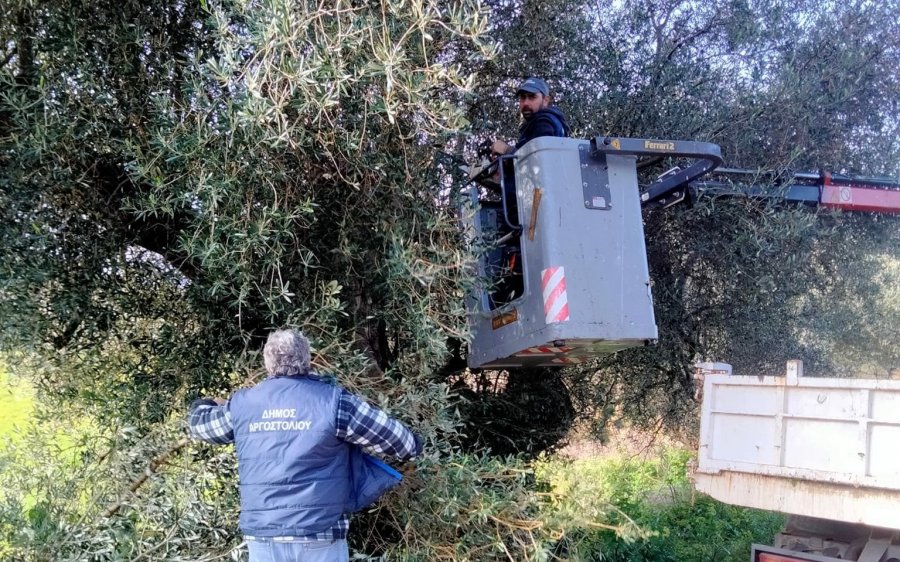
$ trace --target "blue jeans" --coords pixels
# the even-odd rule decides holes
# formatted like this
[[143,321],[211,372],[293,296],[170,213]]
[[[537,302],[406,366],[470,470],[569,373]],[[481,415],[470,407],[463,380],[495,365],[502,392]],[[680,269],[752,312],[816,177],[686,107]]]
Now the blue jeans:
[[332,541],[277,540],[273,539],[257,538],[246,540],[249,553],[249,562],[349,562],[349,553],[347,541],[344,539]]

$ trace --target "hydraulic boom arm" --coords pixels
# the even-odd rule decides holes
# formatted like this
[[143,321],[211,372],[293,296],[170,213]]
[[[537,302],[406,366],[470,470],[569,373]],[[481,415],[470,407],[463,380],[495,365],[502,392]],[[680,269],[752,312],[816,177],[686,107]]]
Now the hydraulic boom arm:
[[689,141],[642,139],[598,136],[591,140],[592,149],[596,153],[643,156],[684,157],[697,159],[687,168],[673,170],[672,174],[666,174],[641,192],[641,203],[646,204],[667,200],[667,204],[672,204],[685,198],[684,186],[723,164],[720,147],[712,143]]
[[709,179],[694,181],[683,187],[693,199],[700,196],[729,197],[747,197],[773,200],[852,211],[900,214],[900,182],[890,179],[831,174],[827,172],[794,174],[787,183],[773,178],[766,178],[767,174],[754,170],[718,168]]

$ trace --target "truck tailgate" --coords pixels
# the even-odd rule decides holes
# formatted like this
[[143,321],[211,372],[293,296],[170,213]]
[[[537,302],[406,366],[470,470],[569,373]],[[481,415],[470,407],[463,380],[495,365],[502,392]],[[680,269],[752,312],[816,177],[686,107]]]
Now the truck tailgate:
[[697,489],[727,503],[827,519],[900,529],[900,381],[888,380],[802,377],[802,366],[795,365],[786,377],[760,377],[709,375],[705,376],[698,461],[695,479]]

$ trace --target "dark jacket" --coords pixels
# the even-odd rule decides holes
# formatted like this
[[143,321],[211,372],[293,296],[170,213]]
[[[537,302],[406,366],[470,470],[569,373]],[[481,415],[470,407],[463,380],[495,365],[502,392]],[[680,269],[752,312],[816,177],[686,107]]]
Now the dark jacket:
[[[241,504],[240,527],[245,534],[253,536],[307,536],[331,528],[345,513],[359,509],[375,498],[358,496],[373,493],[367,488],[378,487],[375,497],[385,489],[370,479],[384,479],[387,475],[371,464],[358,448],[336,438],[336,414],[340,397],[340,389],[325,382],[305,377],[274,377],[266,380],[252,388],[238,391],[231,399],[230,407],[238,459]],[[387,477],[387,488],[399,481],[399,475]],[[367,481],[364,492],[361,480]]]
[[533,114],[531,118],[523,123],[520,128],[520,133],[518,141],[516,145],[516,149],[520,148],[529,141],[535,138],[548,136],[559,137],[568,137],[570,132],[569,127],[561,110],[554,105]]

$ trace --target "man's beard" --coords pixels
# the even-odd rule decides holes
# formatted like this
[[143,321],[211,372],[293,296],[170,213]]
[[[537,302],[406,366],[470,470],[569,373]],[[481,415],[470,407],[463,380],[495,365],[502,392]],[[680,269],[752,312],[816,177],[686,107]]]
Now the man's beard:
[[520,112],[524,120],[528,121],[529,120],[533,117],[534,112],[529,109],[525,109]]

